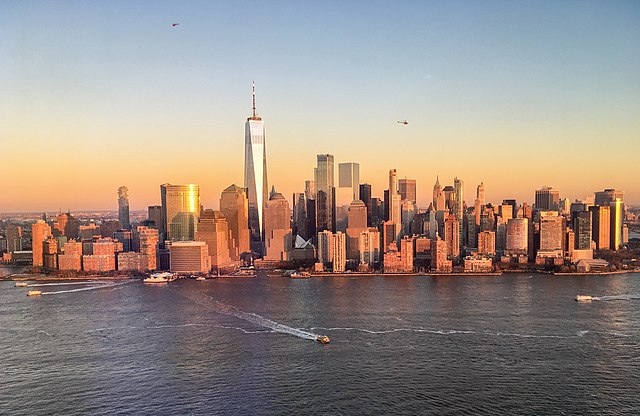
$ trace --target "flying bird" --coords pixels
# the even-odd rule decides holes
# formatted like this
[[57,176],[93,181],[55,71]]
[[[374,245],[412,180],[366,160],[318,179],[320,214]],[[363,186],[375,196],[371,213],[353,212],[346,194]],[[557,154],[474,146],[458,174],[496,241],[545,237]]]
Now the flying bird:
[[180,23],[174,23],[170,26],[174,27],[178,26]]
[[397,123],[405,125],[408,125],[408,121],[406,120],[399,120],[401,121],[397,121]]

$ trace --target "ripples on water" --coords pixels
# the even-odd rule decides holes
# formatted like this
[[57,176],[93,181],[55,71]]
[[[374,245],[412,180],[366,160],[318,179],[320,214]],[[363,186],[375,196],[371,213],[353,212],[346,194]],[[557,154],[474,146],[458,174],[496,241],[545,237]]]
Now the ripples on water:
[[[233,279],[202,282],[184,281],[157,287],[134,282],[112,286],[56,287],[56,295],[27,299],[24,288],[14,288],[12,282],[0,282],[0,341],[2,360],[0,371],[0,414],[311,414],[315,413],[348,414],[396,413],[416,414],[640,414],[640,274],[606,277],[562,277],[507,275],[497,278],[416,278],[394,277],[301,279],[279,278]],[[330,335],[332,344],[323,345],[300,338],[318,333]],[[595,294],[602,300],[581,305],[572,299],[578,294]]]

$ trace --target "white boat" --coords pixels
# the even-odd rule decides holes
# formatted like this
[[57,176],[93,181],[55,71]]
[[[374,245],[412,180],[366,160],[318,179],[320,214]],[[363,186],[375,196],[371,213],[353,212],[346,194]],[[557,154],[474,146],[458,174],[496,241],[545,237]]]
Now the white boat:
[[203,276],[200,276],[195,279],[197,281],[204,281],[207,279]]
[[15,285],[15,287],[26,287],[29,285],[25,282],[16,282]]
[[590,295],[577,295],[575,299],[578,302],[590,302],[595,299],[594,298],[594,297]]
[[42,294],[43,293],[39,290],[32,290],[27,292],[27,296],[38,296]]
[[163,273],[157,273],[150,275],[150,277],[144,279],[143,282],[146,283],[166,283],[170,281],[174,280],[175,277],[173,273],[165,272],[161,272]]

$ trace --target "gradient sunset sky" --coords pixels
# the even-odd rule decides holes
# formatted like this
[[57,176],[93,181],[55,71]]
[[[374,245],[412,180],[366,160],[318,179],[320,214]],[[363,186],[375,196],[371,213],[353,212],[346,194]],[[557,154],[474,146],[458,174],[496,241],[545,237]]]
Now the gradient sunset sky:
[[[132,210],[160,203],[160,183],[199,183],[204,207],[217,208],[221,190],[233,183],[243,185],[244,122],[251,112],[251,81],[256,82],[258,112],[265,122],[269,183],[291,200],[291,193],[304,191],[304,179],[312,179],[317,153],[334,153],[336,162],[360,162],[362,182],[372,183],[374,196],[382,197],[390,167],[398,170],[398,176],[417,179],[419,208],[428,206],[437,174],[443,185],[452,184],[454,175],[464,180],[466,203],[473,204],[477,184],[484,181],[488,201],[501,202],[503,197],[532,202],[535,189],[548,185],[559,189],[561,197],[583,198],[609,186],[624,190],[627,205],[640,204],[640,1],[319,1],[4,1],[0,2],[0,161],[2,168],[0,212],[102,209],[117,209],[117,187],[127,185]],[[408,119],[407,127],[395,122]]]

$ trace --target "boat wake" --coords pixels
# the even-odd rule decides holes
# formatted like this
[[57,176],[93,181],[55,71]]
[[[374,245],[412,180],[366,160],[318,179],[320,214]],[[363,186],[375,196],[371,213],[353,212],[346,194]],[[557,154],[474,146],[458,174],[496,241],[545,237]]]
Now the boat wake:
[[270,329],[276,332],[284,333],[292,335],[305,339],[316,340],[319,335],[282,324],[256,314],[245,312],[233,306],[222,303],[212,299],[213,303],[214,303],[216,312],[229,316],[233,316],[263,327]]
[[526,334],[503,332],[477,331],[469,330],[460,330],[446,329],[442,330],[423,328],[395,328],[387,330],[372,330],[363,328],[345,327],[335,327],[331,328],[313,327],[309,330],[342,331],[357,331],[376,335],[403,332],[424,333],[440,335],[474,335],[489,336],[506,337],[529,338],[548,338],[565,339],[578,337],[582,337],[587,331],[582,331],[574,336],[551,335],[539,334]]
[[75,289],[64,290],[58,291],[42,292],[41,295],[53,295],[69,293],[84,291],[88,291],[92,290],[101,289],[120,286],[125,284],[128,282],[121,282],[123,283],[107,284],[101,284],[97,286],[91,286]]
[[630,294],[626,295],[621,295],[601,296],[597,296],[593,298],[593,300],[606,301],[627,300],[640,300],[640,294]]
[[112,285],[113,283],[109,281],[104,282],[92,281],[84,281],[80,282],[63,282],[49,283],[45,283],[29,284],[28,287],[39,287],[56,286],[79,285],[95,284],[106,285]]

